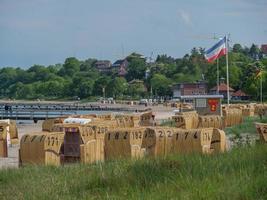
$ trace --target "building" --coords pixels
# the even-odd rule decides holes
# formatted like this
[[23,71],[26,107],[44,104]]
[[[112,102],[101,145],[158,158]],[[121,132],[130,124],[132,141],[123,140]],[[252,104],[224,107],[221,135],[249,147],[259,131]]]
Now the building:
[[237,91],[232,94],[232,99],[235,100],[247,100],[251,97],[242,91],[240,90]]
[[112,66],[110,61],[106,60],[101,60],[97,61],[94,65],[94,66],[99,72],[104,73],[110,73],[112,70]]
[[127,69],[129,64],[127,60],[128,59],[123,59],[121,60],[117,60],[117,61],[113,63],[112,68],[113,69],[117,72],[119,76],[125,76],[127,73]]
[[207,93],[207,83],[205,82],[197,82],[195,83],[181,83],[173,85],[172,89],[173,93],[173,98],[180,98],[181,96],[190,95],[206,95]]
[[[219,95],[223,95],[225,100],[226,98],[227,100],[227,90],[228,86],[224,83],[221,83],[219,86]],[[217,94],[218,88],[218,86],[216,86],[211,89],[210,90],[210,94],[215,94],[213,95]],[[229,87],[229,90],[230,100],[232,95],[234,91],[234,89],[230,87]]]
[[267,57],[267,44],[263,44],[262,46],[261,44],[261,50],[263,57]]

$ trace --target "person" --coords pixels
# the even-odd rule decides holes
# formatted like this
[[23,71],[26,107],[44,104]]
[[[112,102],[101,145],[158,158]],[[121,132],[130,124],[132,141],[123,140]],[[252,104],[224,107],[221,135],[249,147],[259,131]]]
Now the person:
[[152,114],[152,117],[151,117],[149,122],[151,126],[156,126],[155,115],[156,114]]
[[6,103],[4,108],[6,112],[7,110],[8,112],[9,107]]
[[8,116],[9,105],[7,104],[6,103],[4,108],[5,110],[5,115]]

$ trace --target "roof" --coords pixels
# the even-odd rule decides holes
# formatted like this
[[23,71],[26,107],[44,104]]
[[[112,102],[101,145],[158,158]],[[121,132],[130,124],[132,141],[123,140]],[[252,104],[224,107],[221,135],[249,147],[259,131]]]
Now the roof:
[[111,62],[107,60],[100,60],[96,62],[95,65],[106,64],[110,64]]
[[232,94],[232,96],[242,97],[243,96],[244,97],[245,95],[246,97],[250,95],[248,95],[242,91],[240,90],[237,91]]
[[103,60],[101,61],[97,61],[94,65],[95,67],[100,68],[110,68],[111,66],[111,62],[107,60]]
[[267,44],[263,44],[262,46],[261,44],[261,51],[265,54],[267,54]]
[[115,64],[121,64],[125,61],[123,60],[118,60],[113,63]]
[[204,99],[209,98],[218,98],[222,99],[225,97],[222,95],[187,95],[185,96],[181,96],[181,99],[193,99],[206,98]]
[[118,65],[118,66],[122,64],[127,60],[125,59],[120,59],[122,60],[118,60],[113,63],[113,65]]
[[[221,83],[219,86],[219,91],[227,91],[228,86],[224,83]],[[209,90],[212,91],[217,91],[217,86],[216,86],[211,89]],[[229,87],[229,91],[232,91],[233,93],[234,89],[230,87]]]
[[129,84],[142,83],[144,83],[144,81],[136,79],[134,79],[130,81]]

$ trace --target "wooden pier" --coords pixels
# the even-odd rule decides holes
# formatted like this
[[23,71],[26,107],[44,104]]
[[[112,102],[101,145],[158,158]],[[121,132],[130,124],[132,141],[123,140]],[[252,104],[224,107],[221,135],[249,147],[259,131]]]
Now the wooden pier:
[[26,120],[35,120],[33,121],[44,120],[50,118],[55,118],[60,116],[67,115],[79,114],[79,111],[102,111],[125,112],[143,112],[151,110],[150,108],[140,109],[135,108],[137,107],[127,107],[125,106],[121,107],[117,106],[99,105],[92,104],[86,103],[88,104],[68,103],[59,103],[55,104],[49,103],[13,103],[7,102],[9,103],[0,103],[0,114],[1,114],[0,118],[3,119]]

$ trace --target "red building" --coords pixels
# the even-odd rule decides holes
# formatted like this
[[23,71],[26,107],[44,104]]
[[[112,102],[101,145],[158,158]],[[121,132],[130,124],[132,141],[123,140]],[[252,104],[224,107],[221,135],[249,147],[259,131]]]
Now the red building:
[[263,44],[262,46],[261,44],[261,51],[264,57],[267,57],[267,44]]
[[263,44],[262,46],[261,44],[261,50],[263,53],[267,54],[267,44]]
[[242,91],[240,90],[237,91],[232,94],[232,99],[235,100],[247,100],[251,97]]
[[101,60],[97,61],[94,65],[97,70],[102,73],[110,73],[112,69],[111,66],[111,62],[107,60]]
[[[225,83],[221,83],[219,86],[219,94],[224,96],[224,99],[227,99],[227,89],[228,87]],[[218,86],[213,87],[211,90],[210,88],[210,93],[213,94],[217,94],[218,88]],[[234,91],[234,89],[230,87],[229,87],[230,100],[232,95]]]
[[172,89],[173,93],[173,98],[180,98],[181,96],[190,95],[203,95],[207,94],[207,83],[205,82],[198,82],[196,83],[181,83],[173,85]]
[[122,60],[117,60],[112,66],[113,70],[114,68],[115,70],[119,76],[125,76],[127,73],[127,69],[129,64],[127,60],[128,59],[124,59]]

